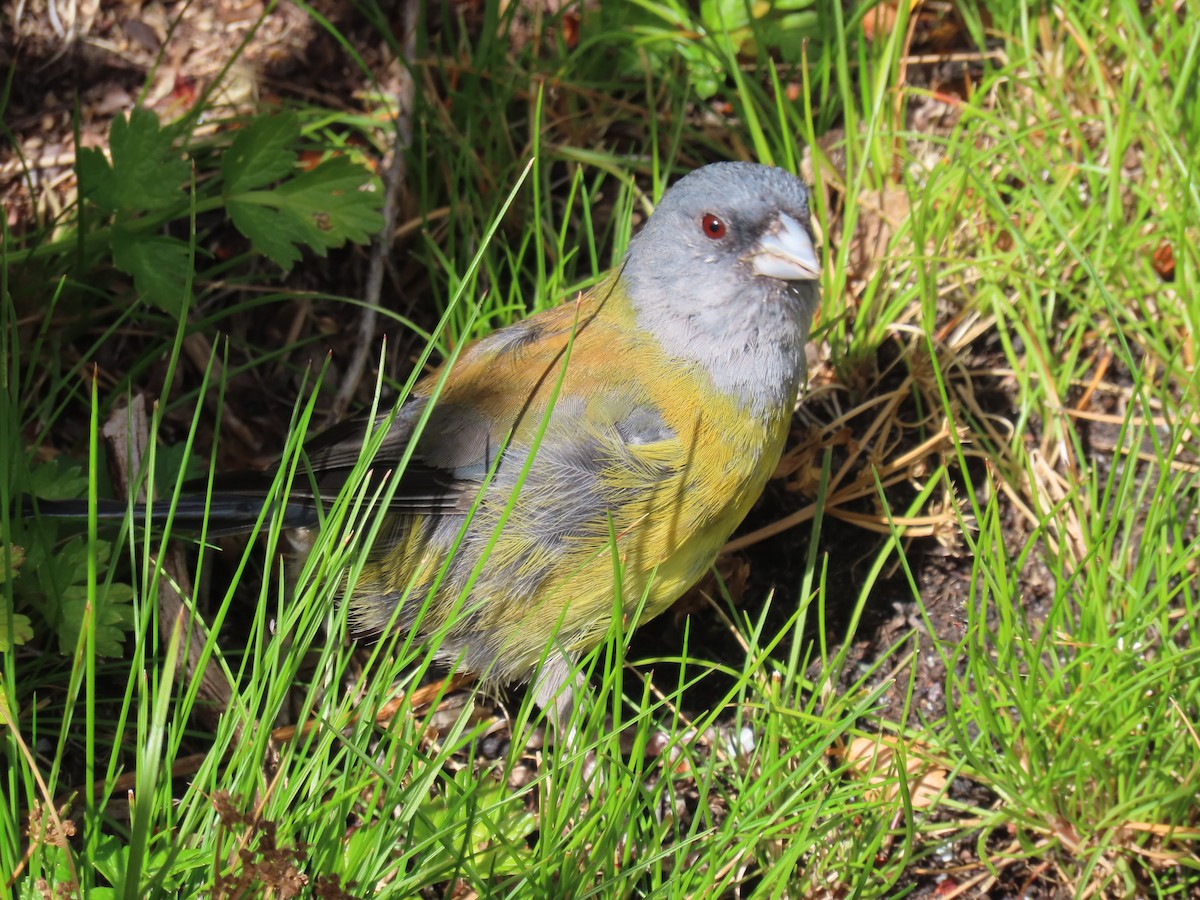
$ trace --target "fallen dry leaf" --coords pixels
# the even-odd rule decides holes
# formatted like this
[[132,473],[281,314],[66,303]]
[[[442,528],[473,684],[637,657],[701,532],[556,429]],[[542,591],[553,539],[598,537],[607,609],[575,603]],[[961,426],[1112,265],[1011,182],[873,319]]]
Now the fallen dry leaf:
[[855,275],[865,281],[869,279],[887,254],[893,233],[909,214],[910,206],[908,191],[897,187],[888,187],[878,191],[864,191],[858,196],[859,216],[849,249],[849,268]]
[[[857,737],[850,742],[843,754],[851,772],[875,786],[863,792],[868,800],[893,800],[899,793],[895,740],[888,738]],[[948,778],[948,770],[930,762],[921,746],[913,743],[905,749],[905,779],[912,807],[916,809],[929,809],[944,792]]]

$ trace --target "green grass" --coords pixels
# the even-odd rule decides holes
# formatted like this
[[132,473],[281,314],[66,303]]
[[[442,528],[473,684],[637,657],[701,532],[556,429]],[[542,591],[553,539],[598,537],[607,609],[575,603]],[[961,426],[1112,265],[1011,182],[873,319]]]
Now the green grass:
[[[16,513],[19,495],[109,496],[98,428],[129,393],[151,394],[148,478],[167,505],[182,473],[207,473],[209,451],[236,418],[278,424],[280,437],[241,454],[283,453],[286,473],[304,433],[317,428],[343,363],[336,354],[319,376],[324,322],[353,322],[360,300],[298,289],[248,251],[218,261],[204,252],[223,225],[196,213],[229,138],[180,133],[197,161],[196,191],[171,220],[189,259],[181,277],[190,313],[136,300],[100,255],[53,251],[73,219],[0,245],[0,632],[25,641],[5,651],[0,689],[0,878],[19,895],[119,896],[280,894],[349,895],[890,897],[958,886],[964,895],[1191,896],[1200,888],[1200,635],[1197,414],[1200,31],[1194,10],[1077,0],[1052,9],[1005,3],[961,8],[960,32],[977,50],[946,84],[912,86],[923,70],[904,43],[909,13],[873,41],[863,39],[861,13],[821,0],[819,34],[793,69],[770,39],[734,51],[685,8],[604,5],[572,50],[557,19],[529,30],[544,43],[510,42],[515,13],[419,36],[402,237],[392,260],[412,297],[384,297],[388,348],[371,352],[385,373],[356,396],[388,410],[425,348],[436,363],[469,339],[571,295],[617,261],[635,225],[674,175],[714,158],[752,158],[797,167],[803,146],[822,140],[810,166],[827,259],[817,343],[823,354],[804,415],[819,439],[798,435],[794,472],[809,493],[779,490],[796,508],[818,502],[784,582],[710,604],[746,652],[733,663],[692,631],[672,658],[637,659],[621,623],[586,662],[592,693],[576,712],[576,743],[528,744],[541,714],[513,693],[511,746],[490,762],[475,752],[496,722],[464,706],[409,705],[432,651],[399,635],[368,648],[349,644],[337,585],[363,561],[339,521],[370,530],[378,503],[366,487],[346,491],[304,565],[285,566],[278,526],[245,551],[187,545],[187,569],[205,599],[205,664],[235,689],[230,709],[206,719],[199,682],[177,674],[182,638],[160,619],[163,584],[175,578],[160,530],[27,520]],[[301,148],[383,147],[394,136],[371,115],[297,105]],[[954,629],[927,573],[940,557],[957,563]],[[288,390],[284,405],[245,408],[252,376]],[[282,348],[268,327],[304,308],[310,324]],[[910,628],[884,639],[870,629],[898,603]],[[926,703],[928,666],[944,666],[945,709]],[[934,130],[904,115],[940,101],[949,120]],[[196,334],[216,348],[206,366],[183,354]],[[875,228],[881,251],[862,263],[863,229]],[[316,725],[289,737],[272,729],[284,717]],[[1155,270],[1164,245],[1173,251],[1173,281]],[[362,265],[346,250],[328,264],[341,273]],[[845,535],[847,514],[875,529]],[[724,115],[700,97],[715,83]]]

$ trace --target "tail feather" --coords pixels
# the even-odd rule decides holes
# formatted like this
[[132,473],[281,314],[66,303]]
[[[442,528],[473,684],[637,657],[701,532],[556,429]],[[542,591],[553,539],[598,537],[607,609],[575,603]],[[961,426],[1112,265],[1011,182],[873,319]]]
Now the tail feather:
[[[170,517],[174,530],[200,532],[207,522],[207,535],[215,536],[252,532],[272,491],[274,474],[263,472],[234,472],[219,475],[210,486],[205,478],[184,483],[180,497],[173,506],[166,498],[155,503],[149,513],[152,524],[164,525]],[[410,463],[389,497],[389,510],[397,514],[427,516],[462,515],[469,508],[481,483],[478,478],[465,479],[443,470]],[[345,488],[352,468],[347,466],[313,473],[311,478],[296,479],[286,500],[274,505],[266,522],[278,517],[284,529],[309,528],[319,524],[318,512]],[[90,511],[86,500],[47,500],[25,497],[21,515],[31,517],[86,519]],[[98,499],[95,510],[100,520],[120,520],[131,512],[131,507],[122,501]],[[363,487],[373,493],[384,489],[393,473],[389,468],[368,471]],[[132,504],[132,516],[134,522],[144,522],[148,512],[145,504]]]
[[[229,492],[210,496],[188,494],[181,496],[173,506],[166,500],[155,503],[149,510],[150,522],[162,526],[170,519],[174,529],[200,532],[207,521],[209,536],[220,536],[247,533],[253,530],[263,509],[265,498],[262,494]],[[32,518],[87,518],[90,512],[87,500],[45,500],[28,497],[24,504],[24,516]],[[286,502],[277,512],[282,518],[282,527],[288,529],[316,526],[318,519],[315,505],[311,503]],[[110,521],[122,519],[131,511],[130,505],[116,500],[101,499],[96,502],[96,513],[99,520]],[[136,522],[144,521],[147,514],[147,504],[137,503],[132,505],[132,519]]]

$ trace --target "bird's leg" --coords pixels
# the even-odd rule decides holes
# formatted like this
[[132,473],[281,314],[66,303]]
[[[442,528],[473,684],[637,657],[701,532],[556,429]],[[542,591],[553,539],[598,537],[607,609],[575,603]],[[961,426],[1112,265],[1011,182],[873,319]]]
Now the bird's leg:
[[[573,754],[580,752],[578,729],[572,719],[576,699],[585,696],[588,686],[586,677],[578,669],[577,661],[573,655],[557,652],[548,656],[535,678],[532,687],[534,701],[545,713],[562,749]],[[593,794],[602,784],[598,770],[597,750],[589,749],[582,753],[582,774]],[[670,742],[669,734],[656,727],[648,737],[644,751],[650,757],[659,757]],[[620,746],[623,753],[631,753],[633,734],[621,736]]]
[[535,678],[532,688],[535,702],[547,715],[558,736],[564,738],[569,746],[575,732],[570,727],[576,696],[581,696],[587,689],[586,678],[577,670],[577,662],[572,655],[562,652],[554,652],[547,657]]
[[[568,751],[575,751],[578,739],[578,730],[571,721],[576,698],[584,696],[587,689],[587,679],[579,670],[577,661],[574,655],[564,652],[554,652],[547,657],[535,678],[532,688],[535,703],[545,712],[555,733],[555,739],[562,741],[561,747]],[[588,783],[590,792],[595,790],[600,782],[595,780],[597,765],[596,751],[592,749],[584,752],[582,764],[583,780]]]

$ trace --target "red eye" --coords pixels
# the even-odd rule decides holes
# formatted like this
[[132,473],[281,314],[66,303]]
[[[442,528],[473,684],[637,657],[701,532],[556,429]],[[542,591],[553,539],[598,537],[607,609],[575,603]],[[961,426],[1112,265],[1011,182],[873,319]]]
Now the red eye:
[[726,225],[723,220],[710,213],[706,213],[703,217],[702,222],[702,228],[705,235],[714,240],[722,238],[726,235],[727,230]]

